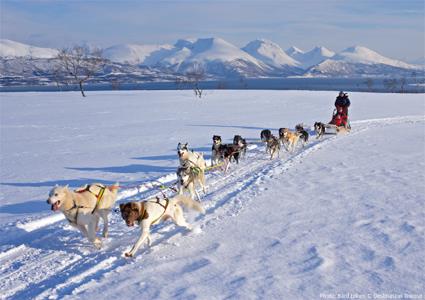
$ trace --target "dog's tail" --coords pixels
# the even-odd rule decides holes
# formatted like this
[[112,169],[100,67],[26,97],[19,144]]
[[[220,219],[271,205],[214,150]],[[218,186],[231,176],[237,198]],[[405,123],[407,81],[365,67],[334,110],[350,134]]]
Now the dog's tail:
[[200,202],[196,201],[189,197],[185,195],[177,195],[171,200],[175,202],[172,204],[183,204],[185,207],[193,209],[203,214],[205,214],[205,210],[201,204]]

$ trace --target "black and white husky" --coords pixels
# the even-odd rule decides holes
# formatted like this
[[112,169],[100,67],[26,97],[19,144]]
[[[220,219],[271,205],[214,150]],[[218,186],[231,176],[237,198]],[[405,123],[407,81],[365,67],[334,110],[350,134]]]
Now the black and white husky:
[[211,158],[211,166],[218,165],[222,159],[222,157],[220,153],[220,146],[222,145],[222,141],[221,136],[215,135],[213,137],[212,151]]
[[320,122],[315,122],[314,127],[315,133],[316,131],[317,136],[316,138],[318,139],[322,137],[325,133],[325,124],[324,124]]
[[260,137],[262,142],[266,142],[270,139],[272,135],[270,130],[269,129],[265,129],[261,131]]
[[211,165],[217,165],[223,162],[225,171],[227,171],[229,167],[230,162],[232,159],[238,163],[239,163],[240,154],[243,150],[242,142],[235,144],[222,144],[221,136],[214,135],[213,138],[212,152]]
[[195,194],[199,202],[200,200],[200,196],[196,189],[197,189],[198,184],[202,189],[205,195],[206,189],[205,174],[197,167],[191,165],[190,163],[186,162],[184,166],[179,167],[176,172],[177,176],[178,194],[182,194],[187,189],[190,193],[192,199],[195,199]]
[[308,132],[305,130],[303,124],[298,124],[295,126],[296,132],[298,132],[300,135],[300,139],[302,140],[303,144],[303,146],[308,142],[309,136]]
[[233,140],[233,144],[236,145],[238,145],[240,149],[241,156],[245,157],[247,149],[247,143],[245,139],[244,139],[239,135],[235,135]]

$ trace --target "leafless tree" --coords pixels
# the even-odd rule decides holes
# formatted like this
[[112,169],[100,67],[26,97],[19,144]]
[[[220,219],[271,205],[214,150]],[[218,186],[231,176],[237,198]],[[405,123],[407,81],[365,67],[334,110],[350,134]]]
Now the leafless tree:
[[83,97],[86,97],[83,87],[83,84],[91,78],[98,72],[102,70],[105,65],[106,61],[102,56],[101,50],[97,49],[91,50],[86,47],[76,45],[70,48],[65,48],[59,51],[58,55],[55,58],[56,64],[53,71],[57,79],[67,84],[72,83],[78,84],[80,90]]
[[202,90],[200,86],[200,82],[204,79],[206,75],[203,67],[201,64],[195,63],[187,72],[186,70],[185,77],[186,77],[188,82],[191,84],[196,96],[200,98],[202,97],[203,90]]

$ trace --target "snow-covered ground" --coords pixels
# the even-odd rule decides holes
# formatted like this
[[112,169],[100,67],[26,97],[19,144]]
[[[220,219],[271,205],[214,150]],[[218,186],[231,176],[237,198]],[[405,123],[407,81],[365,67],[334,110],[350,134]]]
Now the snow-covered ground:
[[[128,92],[91,92],[85,100],[77,93],[14,93],[0,94],[1,131],[0,226],[0,297],[18,299],[71,298],[90,299],[96,297],[142,299],[319,299],[353,295],[377,297],[409,294],[425,296],[425,261],[423,250],[425,243],[425,101],[423,95],[351,93],[351,116],[353,131],[346,136],[333,136],[318,140],[313,136],[307,146],[292,155],[282,151],[280,159],[270,161],[257,141],[261,130],[268,127],[276,133],[278,127],[291,127],[300,122],[311,125],[316,121],[329,121],[335,92],[275,91],[206,91],[205,99],[197,100],[190,91],[132,91]],[[119,194],[119,202],[144,199],[158,190],[149,189],[149,183],[157,179],[171,183],[178,163],[175,148],[179,141],[187,142],[195,149],[210,154],[211,136],[217,133],[229,142],[236,133],[246,137],[252,144],[246,158],[237,166],[232,165],[229,173],[212,172],[207,175],[208,191],[202,201],[207,211],[206,215],[186,214],[197,230],[191,233],[167,223],[153,227],[153,244],[151,248],[142,247],[134,260],[121,257],[137,238],[139,230],[127,228],[118,213],[112,213],[110,235],[101,251],[97,251],[45,203],[48,192],[55,184],[77,186],[95,181],[111,184],[118,180],[124,187]]]

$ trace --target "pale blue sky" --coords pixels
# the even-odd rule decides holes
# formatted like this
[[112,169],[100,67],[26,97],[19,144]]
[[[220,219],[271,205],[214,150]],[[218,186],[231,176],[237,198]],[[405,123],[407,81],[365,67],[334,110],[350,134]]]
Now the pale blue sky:
[[276,42],[284,49],[294,45],[307,51],[317,45],[323,45],[335,51],[339,51],[353,45],[360,45],[368,47],[384,55],[395,58],[410,60],[425,56],[425,0],[283,0],[279,1],[259,0],[176,0],[172,1],[100,0],[1,0],[1,37],[39,46],[54,47],[61,47],[84,42],[103,47],[121,43],[174,43],[178,38],[195,37],[220,37],[240,47],[257,38],[265,38]]

